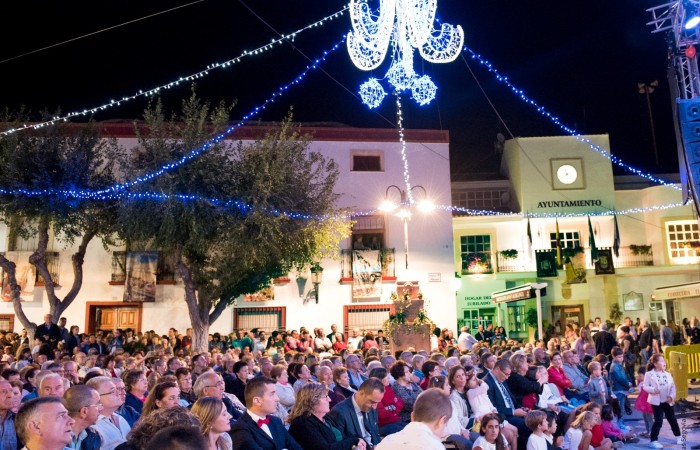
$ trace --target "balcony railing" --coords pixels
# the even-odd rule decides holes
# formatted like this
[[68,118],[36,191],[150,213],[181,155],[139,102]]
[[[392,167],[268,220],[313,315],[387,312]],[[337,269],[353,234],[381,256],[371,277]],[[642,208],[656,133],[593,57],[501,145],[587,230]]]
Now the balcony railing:
[[[613,256],[613,263],[615,268],[653,266],[653,252],[651,246],[627,246],[619,248],[619,256]],[[536,272],[536,267],[534,251],[530,255],[524,250],[518,250],[517,255],[513,257],[506,257],[499,251],[494,253],[497,259],[497,272]],[[590,256],[590,248],[584,248],[586,265],[586,269],[594,269]],[[472,272],[465,272],[463,269],[463,274],[469,274]]]
[[[352,281],[355,272],[365,272],[370,271],[381,275],[382,279],[395,279],[395,248],[385,248],[378,250],[363,250],[341,249],[341,281]],[[361,265],[361,267],[356,266]]]

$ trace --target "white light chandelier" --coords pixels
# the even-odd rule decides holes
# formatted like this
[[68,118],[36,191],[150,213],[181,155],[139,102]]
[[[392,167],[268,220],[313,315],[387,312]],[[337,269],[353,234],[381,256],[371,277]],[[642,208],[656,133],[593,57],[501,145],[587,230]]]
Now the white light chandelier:
[[[437,87],[427,75],[420,75],[415,72],[413,65],[414,49],[418,50],[423,59],[432,63],[447,63],[457,58],[464,42],[464,35],[461,26],[442,23],[439,30],[434,28],[437,5],[437,0],[380,0],[378,9],[370,9],[369,0],[351,0],[349,6],[351,21],[353,29],[348,35],[347,44],[350,57],[357,68],[367,71],[374,70],[382,64],[392,43],[391,65],[384,78],[398,91],[411,90],[412,98],[420,105],[429,104],[435,97]],[[376,78],[371,78],[360,86],[360,94],[363,102],[371,108],[377,108],[387,94]]]

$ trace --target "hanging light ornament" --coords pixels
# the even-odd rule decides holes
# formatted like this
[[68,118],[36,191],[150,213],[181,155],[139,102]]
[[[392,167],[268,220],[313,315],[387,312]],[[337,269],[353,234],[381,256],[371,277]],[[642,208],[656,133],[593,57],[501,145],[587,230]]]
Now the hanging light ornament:
[[[348,34],[347,41],[349,55],[355,66],[362,70],[369,71],[378,68],[384,60],[392,43],[391,59],[392,63],[386,75],[389,82],[398,91],[410,89],[415,100],[422,105],[430,103],[434,98],[437,88],[427,75],[420,76],[416,74],[413,65],[414,50],[417,49],[424,60],[433,63],[447,63],[457,58],[463,45],[464,37],[461,26],[442,23],[439,30],[434,28],[437,5],[437,0],[379,0],[379,9],[371,10],[367,0],[350,0],[349,9],[353,30]],[[377,96],[369,96],[372,101],[377,102]],[[369,105],[363,96],[363,102]],[[372,83],[373,90],[377,87]]]
[[379,106],[387,94],[377,79],[371,78],[361,85],[359,93],[364,104],[373,109]]

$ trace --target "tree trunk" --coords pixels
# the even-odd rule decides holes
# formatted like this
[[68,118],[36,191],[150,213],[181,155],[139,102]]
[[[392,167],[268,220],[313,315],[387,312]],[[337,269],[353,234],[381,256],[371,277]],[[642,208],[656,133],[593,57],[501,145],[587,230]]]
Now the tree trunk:
[[210,324],[209,317],[209,311],[211,308],[211,302],[204,294],[198,297],[196,287],[189,268],[184,262],[180,261],[177,264],[177,268],[183,280],[185,291],[185,301],[187,305],[193,331],[192,346],[191,350],[193,355],[208,351],[208,337]]
[[16,264],[13,262],[6,259],[4,255],[0,255],[0,267],[2,267],[7,275],[8,283],[10,287],[10,293],[13,304],[13,308],[16,315],[23,327],[27,330],[29,341],[32,344],[34,340],[34,336],[37,325],[29,320],[22,308],[20,296],[20,287],[17,282],[16,277]]
[[95,229],[88,229],[83,235],[79,246],[77,252],[72,255],[72,264],[74,275],[73,283],[70,290],[62,300],[56,295],[55,290],[56,285],[48,269],[46,262],[46,251],[48,246],[49,234],[49,222],[43,219],[38,230],[38,234],[39,238],[36,251],[30,256],[29,261],[37,268],[37,272],[42,276],[49,305],[49,312],[52,316],[55,324],[64,312],[76,298],[82,286],[83,276],[83,268],[84,258],[88,244],[96,235]]

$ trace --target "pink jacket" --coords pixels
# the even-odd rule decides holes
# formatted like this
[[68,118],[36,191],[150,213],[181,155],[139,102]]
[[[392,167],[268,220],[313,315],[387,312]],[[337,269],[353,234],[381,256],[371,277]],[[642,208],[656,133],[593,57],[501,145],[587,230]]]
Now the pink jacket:
[[623,434],[621,430],[611,421],[601,420],[601,424],[603,431],[604,437],[615,437],[623,441]]

